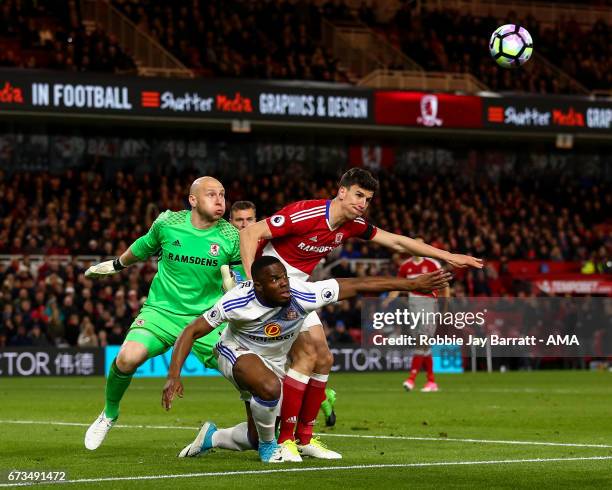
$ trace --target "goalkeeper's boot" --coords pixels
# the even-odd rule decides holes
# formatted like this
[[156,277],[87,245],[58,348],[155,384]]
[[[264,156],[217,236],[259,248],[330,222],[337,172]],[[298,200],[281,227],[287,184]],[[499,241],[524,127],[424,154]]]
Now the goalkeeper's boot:
[[90,426],[85,435],[85,447],[90,450],[95,450],[101,445],[109,431],[116,422],[117,418],[113,419],[106,417],[104,409],[99,416]]
[[326,422],[326,426],[331,427],[335,425],[336,421],[336,415],[334,409],[337,393],[331,388],[326,388],[325,392],[326,398],[321,405],[321,409],[325,417]]
[[434,382],[427,382],[423,388],[422,387],[421,392],[435,392],[439,391],[438,385]]
[[216,425],[212,422],[205,422],[202,426],[196,437],[193,441],[180,451],[178,455],[179,458],[194,457],[206,454],[209,450],[213,448],[212,436],[217,430]]
[[411,391],[414,389],[415,385],[414,381],[410,379],[406,379],[403,383],[403,386],[406,391]]
[[298,443],[297,447],[300,455],[304,456],[308,456],[319,459],[342,459],[342,455],[338,453],[327,448],[327,446],[321,441],[319,437],[313,437],[308,444],[302,445]]

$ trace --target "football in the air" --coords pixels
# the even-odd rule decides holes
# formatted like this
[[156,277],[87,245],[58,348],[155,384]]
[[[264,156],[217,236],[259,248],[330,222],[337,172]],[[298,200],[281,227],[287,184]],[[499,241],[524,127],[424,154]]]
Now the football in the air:
[[514,24],[507,24],[501,26],[495,30],[490,39],[489,47],[490,52],[497,64],[505,68],[515,68],[522,65],[530,59],[533,51],[533,43],[532,38],[528,31],[522,27]]

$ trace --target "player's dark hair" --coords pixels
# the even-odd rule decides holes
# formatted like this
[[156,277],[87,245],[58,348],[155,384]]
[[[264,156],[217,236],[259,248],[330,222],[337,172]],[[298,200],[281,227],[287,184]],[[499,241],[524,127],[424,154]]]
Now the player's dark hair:
[[343,174],[339,182],[339,186],[349,188],[353,185],[357,185],[362,188],[369,191],[376,192],[379,187],[379,182],[369,171],[361,168],[352,168]]
[[271,256],[262,256],[254,261],[251,267],[251,274],[253,279],[257,281],[262,270],[269,266],[277,263],[281,263],[279,259],[275,257]]
[[250,201],[242,200],[244,201],[237,201],[232,204],[230,211],[230,217],[231,217],[233,213],[237,211],[249,209],[254,209],[252,210],[256,211],[256,207],[254,203]]

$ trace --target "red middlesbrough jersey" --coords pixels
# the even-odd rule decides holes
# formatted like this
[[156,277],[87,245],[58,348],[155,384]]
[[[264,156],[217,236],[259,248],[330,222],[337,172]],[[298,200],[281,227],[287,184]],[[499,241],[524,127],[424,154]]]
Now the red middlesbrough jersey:
[[350,238],[354,237],[370,240],[375,236],[378,229],[360,217],[346,222],[334,230],[329,227],[329,213],[331,201],[323,199],[299,201],[286,206],[266,220],[272,235],[263,248],[262,255],[272,255],[278,257],[287,268],[289,275],[294,276],[308,277],[322,258],[327,256],[330,252],[344,243]]
[[[398,271],[398,277],[401,277],[411,279],[423,274],[429,273],[441,269],[441,265],[437,260],[425,257],[416,259],[412,257],[403,262]],[[413,292],[409,292],[409,296],[424,296],[437,298],[438,294],[438,291],[434,291],[430,294],[425,294]]]

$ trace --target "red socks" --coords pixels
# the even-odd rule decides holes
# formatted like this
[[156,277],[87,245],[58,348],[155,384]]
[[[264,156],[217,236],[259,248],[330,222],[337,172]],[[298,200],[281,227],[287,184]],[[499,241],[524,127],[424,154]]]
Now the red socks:
[[409,380],[413,382],[414,382],[420,370],[423,363],[424,357],[419,355],[414,355],[412,359]]
[[431,355],[425,356],[415,355],[412,359],[410,374],[409,379],[410,381],[414,382],[422,366],[424,368],[427,374],[427,381],[433,383],[435,382],[435,379],[433,371],[433,359]]
[[433,360],[431,355],[427,355],[429,356],[424,356],[423,360],[423,364],[427,374],[427,381],[431,383],[435,383],[435,379],[433,371]]
[[322,403],[326,399],[325,389],[329,375],[325,375],[313,373],[308,384],[304,397],[303,404],[300,413],[297,428],[295,434],[301,445],[309,444],[313,434],[315,422]]
[[292,369],[289,369],[283,381],[283,395],[280,416],[280,431],[278,443],[294,439],[295,426],[299,417],[305,392],[309,382],[309,376],[300,373]]

